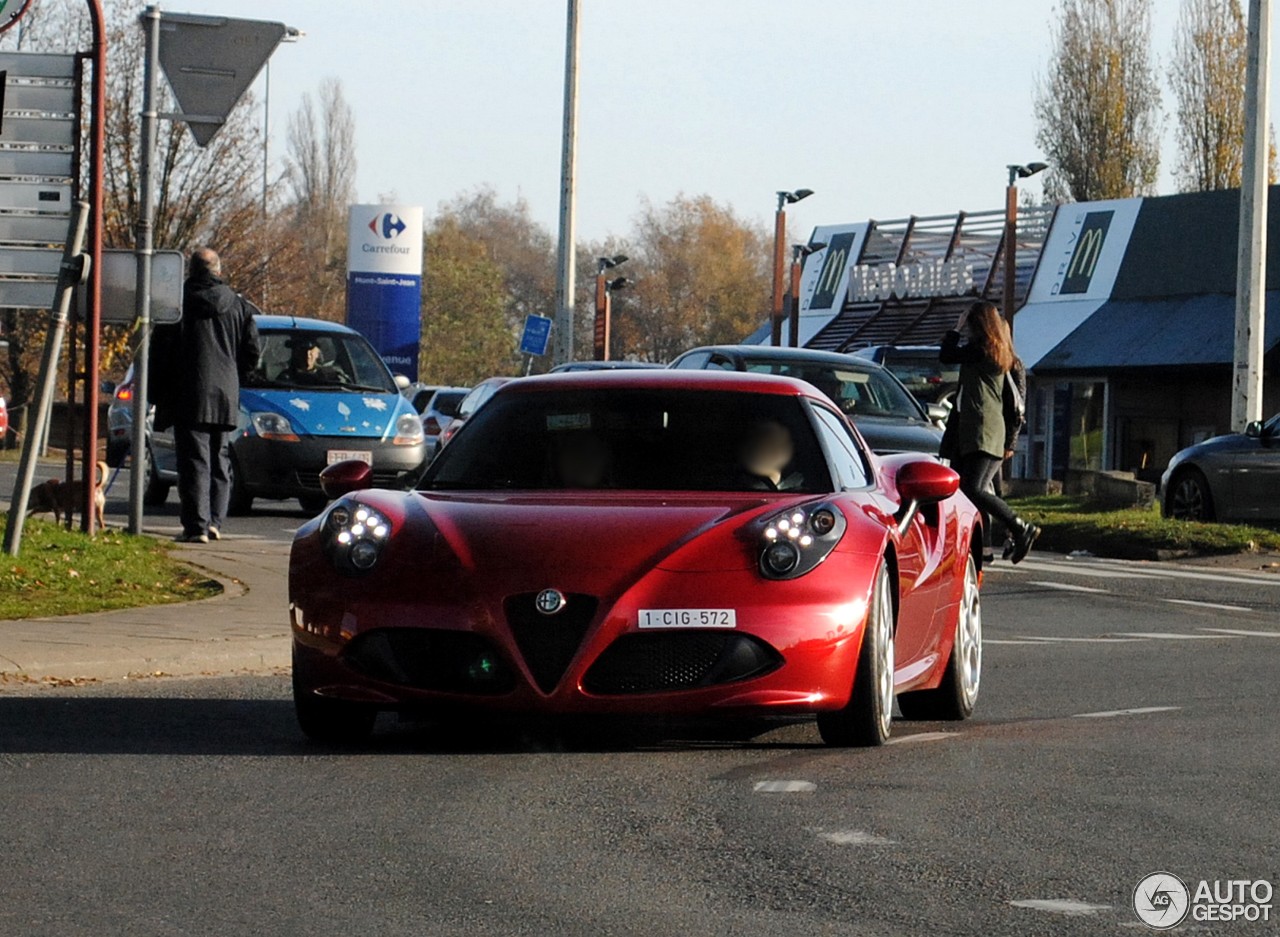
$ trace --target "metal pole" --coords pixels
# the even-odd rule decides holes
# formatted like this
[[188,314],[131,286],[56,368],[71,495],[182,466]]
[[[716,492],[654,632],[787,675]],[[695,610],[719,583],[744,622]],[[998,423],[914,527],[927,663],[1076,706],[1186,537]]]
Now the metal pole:
[[265,66],[264,115],[263,136],[262,177],[262,210],[265,218],[268,213],[269,144],[270,116],[271,74],[271,61],[268,57]]
[[788,345],[798,348],[800,344],[800,335],[799,299],[802,269],[801,259],[803,255],[804,245],[793,245],[792,260],[790,271],[788,325]]
[[29,430],[24,444],[5,530],[4,551],[12,557],[19,554],[28,501],[40,452],[45,440],[45,421],[51,409],[57,381],[57,363],[65,333],[70,305],[76,284],[81,281],[81,258],[90,206],[83,202],[77,202],[63,256],[55,298],[39,371],[33,409],[28,415]]
[[575,188],[577,117],[577,67],[579,48],[579,22],[580,0],[567,0],[567,19],[561,181],[555,323],[555,364],[561,364],[574,360],[574,315],[576,250],[575,239],[576,192]]
[[775,215],[774,250],[773,265],[772,295],[770,311],[771,315],[771,344],[776,347],[782,345],[783,289],[784,267],[785,263],[784,244],[786,232],[785,193],[778,193],[778,203]]
[[593,354],[594,360],[608,360],[607,344],[608,340],[608,329],[607,312],[608,292],[604,266],[602,262],[596,278],[595,296],[594,343]]
[[1231,400],[1231,425],[1234,432],[1242,432],[1248,423],[1262,418],[1263,371],[1262,366],[1265,321],[1269,142],[1268,137],[1270,52],[1270,0],[1251,0],[1248,25],[1245,116],[1246,120],[1242,173],[1234,346],[1234,361]]
[[134,362],[134,385],[128,532],[139,535],[143,528],[143,499],[148,468],[147,433],[150,332],[151,276],[153,250],[154,172],[157,115],[155,105],[158,87],[158,47],[161,17],[159,6],[146,7],[141,17],[145,38],[143,103],[141,119],[140,186],[139,216],[136,221],[136,243],[137,269],[135,317],[138,339]]
[[[101,274],[103,247],[105,152],[107,39],[105,19],[101,0],[87,0],[92,29],[93,47],[93,80],[91,94],[90,170],[89,175],[90,219],[88,254],[90,266],[84,330],[85,338],[85,379],[82,466],[83,478],[92,479],[96,471],[97,452],[100,352]],[[95,526],[93,486],[87,483],[84,488],[81,506],[83,532],[92,534]]]
[[1011,331],[1013,326],[1016,282],[1017,274],[1017,201],[1018,195],[1015,178],[1015,170],[1011,169],[1009,182],[1006,188],[1004,266],[1002,311]]

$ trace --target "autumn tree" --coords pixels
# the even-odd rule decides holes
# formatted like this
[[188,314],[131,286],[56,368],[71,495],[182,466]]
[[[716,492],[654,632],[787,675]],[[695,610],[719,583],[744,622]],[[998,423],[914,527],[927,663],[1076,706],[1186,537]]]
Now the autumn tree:
[[489,256],[489,246],[466,232],[457,218],[451,215],[441,215],[426,232],[419,372],[426,382],[467,386],[492,375],[513,374],[516,368],[516,337],[507,317],[508,293],[503,269]]
[[1062,0],[1058,19],[1052,30],[1054,51],[1048,74],[1038,89],[1035,105],[1038,128],[1036,139],[1051,166],[1045,182],[1045,195],[1059,201],[1133,197],[1153,193],[1158,174],[1160,147],[1160,94],[1150,50],[1151,0]]
[[[1168,77],[1176,104],[1178,160],[1174,174],[1182,191],[1205,191],[1238,187],[1241,182],[1245,117],[1245,104],[1247,25],[1239,0],[1184,0],[1177,26]],[[1275,147],[1271,146],[1270,177],[1275,180]]]

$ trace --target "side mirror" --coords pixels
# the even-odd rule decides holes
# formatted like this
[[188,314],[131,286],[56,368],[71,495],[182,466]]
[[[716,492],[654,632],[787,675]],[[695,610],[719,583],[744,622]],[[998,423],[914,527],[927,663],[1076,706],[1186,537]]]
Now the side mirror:
[[954,470],[935,461],[923,460],[906,463],[897,471],[896,486],[901,500],[905,503],[932,504],[953,496],[959,488],[960,480],[959,476]]
[[327,498],[334,499],[354,491],[365,490],[372,487],[372,466],[362,460],[345,460],[326,467],[319,475],[321,489]]
[[394,383],[398,390],[402,391],[410,386],[411,383],[407,376],[400,374],[394,374]]
[[1260,421],[1252,421],[1247,424],[1244,431],[1245,437],[1261,439],[1263,435],[1263,423]]
[[929,419],[933,422],[941,424],[945,423],[950,415],[951,409],[943,404],[935,403],[930,403],[926,408]]

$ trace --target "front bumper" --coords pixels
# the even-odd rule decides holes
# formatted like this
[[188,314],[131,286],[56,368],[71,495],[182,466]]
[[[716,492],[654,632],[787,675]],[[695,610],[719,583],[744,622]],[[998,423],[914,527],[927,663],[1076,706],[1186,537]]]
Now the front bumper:
[[333,450],[372,452],[373,486],[378,488],[401,489],[413,486],[424,464],[425,445],[400,446],[380,439],[353,437],[305,436],[294,442],[266,439],[246,433],[233,440],[232,449],[238,479],[253,497],[286,498],[321,494],[319,474],[328,464],[328,453]]

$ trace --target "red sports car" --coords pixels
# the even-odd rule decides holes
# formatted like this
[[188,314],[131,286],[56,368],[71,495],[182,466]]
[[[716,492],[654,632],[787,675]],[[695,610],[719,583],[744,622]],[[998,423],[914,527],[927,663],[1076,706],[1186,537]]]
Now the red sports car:
[[479,711],[509,714],[816,715],[822,738],[831,745],[879,745],[889,737],[895,698],[907,719],[964,719],[973,712],[981,673],[980,516],[958,488],[958,475],[927,455],[875,458],[842,414],[814,387],[792,379],[733,373],[616,370],[556,375],[511,382],[469,421],[426,472],[417,491],[368,490],[370,469],[362,462],[338,463],[321,475],[334,504],[296,533],[290,567],[294,697],[299,724],[315,740],[349,743],[370,734],[378,710]]

